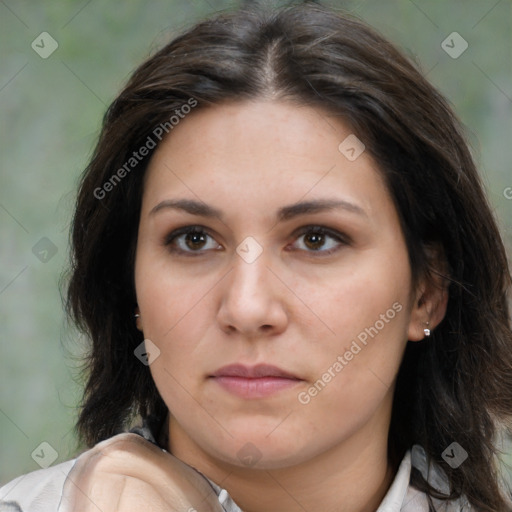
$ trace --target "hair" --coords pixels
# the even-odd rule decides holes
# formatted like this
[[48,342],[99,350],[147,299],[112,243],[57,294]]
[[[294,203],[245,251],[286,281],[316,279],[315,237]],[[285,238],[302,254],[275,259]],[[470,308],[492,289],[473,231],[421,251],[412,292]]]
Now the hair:
[[[432,279],[441,272],[432,254],[442,255],[449,285],[449,298],[445,318],[426,342],[408,343],[397,378],[388,443],[389,460],[395,467],[414,443],[422,446],[430,460],[442,467],[448,477],[450,494],[442,495],[415,471],[410,482],[429,496],[453,499],[463,495],[481,511],[509,511],[500,482],[496,437],[512,414],[512,337],[507,299],[511,281],[505,249],[461,127],[448,104],[408,58],[364,22],[321,5],[307,3],[276,9],[239,9],[202,21],[174,39],[140,66],[107,110],[95,152],[81,179],[71,233],[72,254],[66,306],[70,317],[92,342],[85,364],[87,380],[76,431],[89,447],[124,430],[135,416],[162,419],[168,412],[148,369],[132,353],[144,338],[136,328],[133,316],[135,307],[134,260],[145,171],[154,149],[127,170],[126,164],[154,133],[191,99],[198,102],[195,110],[229,101],[241,102],[261,99],[313,106],[340,117],[363,142],[381,171],[398,212],[408,251],[414,285],[422,275]],[[454,441],[467,449],[469,458],[455,470],[443,460],[441,453]],[[123,178],[111,181],[116,173]]]

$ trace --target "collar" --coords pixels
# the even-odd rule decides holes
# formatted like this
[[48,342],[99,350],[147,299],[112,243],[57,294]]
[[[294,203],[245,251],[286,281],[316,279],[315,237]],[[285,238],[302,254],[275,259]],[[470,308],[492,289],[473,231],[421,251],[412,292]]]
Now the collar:
[[[429,512],[429,505],[426,495],[411,486],[410,481],[412,467],[418,469],[426,480],[433,486],[443,493],[449,493],[447,478],[442,469],[428,460],[426,453],[420,445],[413,445],[411,449],[407,451],[399,466],[398,470],[392,483],[376,512]],[[232,499],[228,492],[196,469],[197,472],[207,480],[216,493],[224,512],[243,512],[240,508]],[[445,512],[460,512],[460,510],[471,510],[466,500],[462,498],[458,501],[442,502],[434,499],[432,500],[435,510],[441,510]],[[156,445],[158,444],[148,423],[144,421],[142,427],[137,427],[130,430]]]

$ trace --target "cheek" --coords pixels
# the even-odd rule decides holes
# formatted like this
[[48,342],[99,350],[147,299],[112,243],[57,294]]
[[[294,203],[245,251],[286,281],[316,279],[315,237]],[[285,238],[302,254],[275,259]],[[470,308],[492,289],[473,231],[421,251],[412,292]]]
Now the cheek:
[[300,278],[290,276],[289,282],[293,282],[292,288],[297,296],[309,307],[309,316],[315,316],[317,324],[323,324],[330,329],[331,339],[345,341],[354,337],[377,322],[377,330],[388,332],[393,329],[404,330],[407,324],[406,313],[409,307],[410,293],[410,273],[406,250],[394,252],[387,257],[385,251],[372,251],[362,255],[355,254],[336,269],[327,269],[310,276],[305,275]]
[[201,295],[190,279],[179,278],[179,273],[172,272],[157,258],[142,250],[138,254],[135,275],[138,305],[141,313],[144,338],[150,340],[159,348],[160,354],[149,366],[154,381],[162,397],[168,406],[183,401],[188,404],[188,398],[181,390],[191,388],[189,380],[193,369],[198,367],[194,358],[197,340],[201,339],[199,319],[204,317]]
[[[316,280],[315,284],[302,282],[299,293],[308,298],[308,304],[318,319],[316,325],[322,327],[322,333],[310,347],[310,360],[314,365],[318,377],[325,374],[325,381],[337,381],[330,388],[350,397],[373,388],[371,382],[375,382],[377,387],[390,386],[398,370],[407,339],[407,330],[409,322],[410,275],[406,249],[394,251],[387,259],[382,252],[359,258],[357,265],[348,265],[347,270]],[[337,377],[330,377],[329,371]]]
[[137,258],[135,277],[138,303],[141,313],[143,329],[146,337],[157,340],[163,344],[168,344],[169,340],[179,338],[174,333],[184,330],[197,328],[199,324],[198,320],[203,319],[204,307],[202,299],[210,287],[208,280],[181,272],[175,268],[171,268],[165,257],[152,251],[141,249]]
[[191,412],[195,409],[189,393],[197,384],[197,378],[204,370],[205,348],[202,344],[209,324],[208,297],[204,297],[206,291],[203,284],[153,270],[151,273],[145,275],[145,280],[137,290],[137,296],[142,317],[144,337],[151,340],[160,349],[160,356],[151,364],[150,369],[154,381],[163,399],[172,410],[179,410],[183,407]]
[[[381,286],[357,280],[352,283],[347,283],[343,290],[330,289],[331,306],[320,313],[335,333],[324,337],[313,344],[307,357],[312,369],[310,383],[296,396],[303,419],[307,418],[314,428],[321,430],[325,439],[333,439],[339,436],[347,436],[361,428],[378,411],[390,405],[396,377],[406,343],[407,319],[406,299],[407,295],[398,288],[382,281]],[[321,304],[327,298],[324,293],[317,304]]]

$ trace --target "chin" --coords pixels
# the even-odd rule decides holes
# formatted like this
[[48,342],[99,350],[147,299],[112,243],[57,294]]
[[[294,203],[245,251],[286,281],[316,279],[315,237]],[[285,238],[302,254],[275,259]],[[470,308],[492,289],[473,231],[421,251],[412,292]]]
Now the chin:
[[315,455],[312,440],[298,443],[297,436],[283,430],[278,436],[271,428],[256,432],[248,430],[232,437],[224,439],[222,443],[212,443],[216,449],[216,456],[228,464],[241,468],[269,470],[285,468],[297,465]]

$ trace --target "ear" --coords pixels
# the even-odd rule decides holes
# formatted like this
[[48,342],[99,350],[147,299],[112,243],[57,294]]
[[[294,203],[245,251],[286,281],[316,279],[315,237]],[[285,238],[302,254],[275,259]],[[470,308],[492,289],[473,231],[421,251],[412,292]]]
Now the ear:
[[135,309],[134,313],[136,316],[135,315],[136,327],[137,329],[142,332],[143,331],[142,324],[142,319],[141,319],[139,307],[137,306]]
[[448,302],[449,295],[448,290],[449,284],[446,261],[441,247],[432,248],[427,251],[430,263],[430,271],[425,274],[419,281],[418,285],[414,293],[414,301],[411,312],[408,330],[408,339],[411,341],[419,341],[425,338],[424,328],[428,328],[432,331],[438,326],[445,316]]

